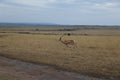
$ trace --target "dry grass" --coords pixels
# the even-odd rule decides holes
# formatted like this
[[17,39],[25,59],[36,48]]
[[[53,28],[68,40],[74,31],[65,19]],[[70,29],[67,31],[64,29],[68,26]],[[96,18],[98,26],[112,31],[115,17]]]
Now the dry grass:
[[5,74],[0,74],[0,80],[21,80],[15,76],[9,74],[3,73]]
[[120,76],[120,37],[118,36],[76,36],[64,37],[67,39],[72,39],[76,40],[77,44],[78,47],[76,48],[75,49],[66,47],[65,45],[58,41],[59,37],[59,35],[38,35],[26,34],[4,33],[0,33],[0,37],[2,35],[7,35],[7,36],[0,38],[0,55],[4,55],[5,56],[22,60],[37,63],[42,63],[56,66],[60,68],[72,71],[76,71],[82,73],[94,74],[95,75],[102,76],[100,75],[107,76],[116,76],[114,77]]

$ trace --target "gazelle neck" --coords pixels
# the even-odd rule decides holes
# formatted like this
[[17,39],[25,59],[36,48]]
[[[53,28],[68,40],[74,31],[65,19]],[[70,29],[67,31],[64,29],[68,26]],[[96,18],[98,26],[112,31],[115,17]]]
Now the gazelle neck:
[[62,39],[64,35],[62,35],[59,39],[59,41],[62,41]]

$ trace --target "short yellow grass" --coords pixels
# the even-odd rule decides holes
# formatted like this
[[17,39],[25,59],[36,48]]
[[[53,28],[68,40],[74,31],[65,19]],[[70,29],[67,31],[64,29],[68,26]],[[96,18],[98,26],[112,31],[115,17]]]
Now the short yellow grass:
[[3,55],[7,57],[14,58],[26,61],[37,63],[42,63],[46,64],[53,65],[62,69],[64,69],[72,71],[76,71],[81,73],[85,73],[92,74],[100,76],[100,75],[107,76],[120,76],[120,36],[71,36],[63,38],[65,39],[72,39],[76,40],[77,44],[77,48],[69,48],[67,47],[59,41],[59,39],[60,35],[38,35],[26,34],[22,34],[8,33],[10,34],[4,33],[0,33],[0,35],[4,36],[5,37],[0,37],[0,55]]

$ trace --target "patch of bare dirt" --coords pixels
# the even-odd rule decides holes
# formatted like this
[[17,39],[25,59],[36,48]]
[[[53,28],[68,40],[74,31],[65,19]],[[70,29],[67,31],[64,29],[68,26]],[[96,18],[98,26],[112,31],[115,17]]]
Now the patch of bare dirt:
[[10,59],[3,57],[0,56],[0,74],[9,74],[14,76],[21,80],[120,80],[118,79],[111,78],[109,79],[99,78],[87,76],[88,75],[83,75],[76,73],[64,71],[55,69],[54,68],[50,66],[34,64],[26,62],[24,62],[16,60]]

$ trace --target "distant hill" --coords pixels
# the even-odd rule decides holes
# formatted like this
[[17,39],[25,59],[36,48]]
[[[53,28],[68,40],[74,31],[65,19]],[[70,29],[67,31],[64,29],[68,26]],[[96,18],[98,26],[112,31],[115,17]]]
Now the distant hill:
[[0,23],[0,26],[57,26],[59,24],[49,23]]
[[79,28],[93,28],[91,29],[97,28],[101,28],[101,27],[105,28],[109,27],[107,28],[120,28],[120,25],[64,25],[52,23],[0,23],[0,27],[7,27],[5,26],[10,27],[8,26],[12,27],[10,26],[17,27],[29,27],[33,26],[31,27],[35,26],[39,27],[43,26],[52,27],[50,26],[63,27],[72,27],[76,28],[74,27]]

